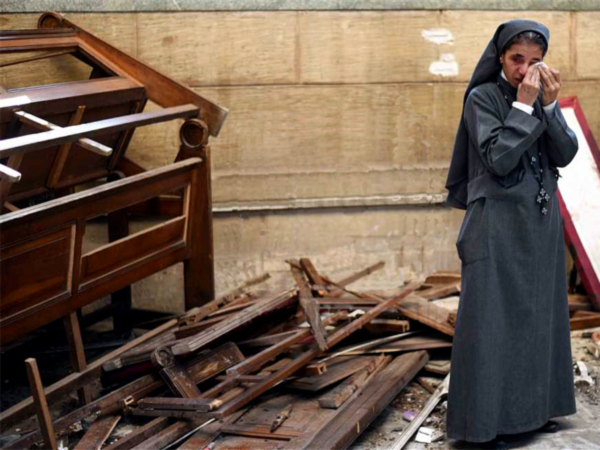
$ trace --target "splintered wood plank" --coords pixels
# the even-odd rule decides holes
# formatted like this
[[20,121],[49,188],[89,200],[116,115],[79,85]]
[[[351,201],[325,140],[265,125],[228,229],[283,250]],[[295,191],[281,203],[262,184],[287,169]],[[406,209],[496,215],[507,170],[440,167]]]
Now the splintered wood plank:
[[175,355],[191,353],[213,341],[259,317],[263,314],[272,310],[282,307],[293,300],[296,294],[294,290],[288,290],[277,296],[263,300],[240,312],[235,314],[221,323],[215,325],[195,336],[178,341],[173,345],[172,350]]
[[349,355],[359,355],[367,353],[370,354],[402,352],[420,350],[426,350],[442,348],[448,348],[452,347],[452,341],[444,336],[425,335],[423,336],[418,336],[410,337],[392,342],[381,344],[381,345],[363,350],[351,351],[344,354]]
[[88,430],[75,447],[75,450],[100,450],[102,446],[114,429],[121,418],[120,414],[113,416],[108,416],[97,419]]
[[[281,381],[299,370],[322,352],[318,346],[314,345],[278,371],[266,377],[265,381],[254,385],[250,387],[241,395],[225,404],[212,414],[219,418],[226,417],[243,407],[260,395],[270,389]],[[331,334],[328,339],[329,346],[334,346],[362,327],[385,310],[401,300],[419,287],[419,283],[411,283],[404,287],[399,295],[390,299],[383,301],[378,305],[368,311],[363,315],[347,325],[342,327]]]
[[439,285],[435,285],[431,288],[419,291],[418,294],[419,296],[429,300],[446,297],[452,295],[456,294],[460,292],[460,281],[456,282],[452,282],[444,284]]
[[413,378],[426,363],[428,359],[428,355],[426,351],[406,353],[396,358],[372,379],[364,389],[361,395],[345,405],[330,421],[323,423],[321,429],[304,442],[300,448],[309,449],[347,449],[353,442]]
[[57,446],[51,417],[46,398],[44,394],[40,376],[36,361],[34,358],[27,358],[25,362],[31,392],[35,400],[38,418],[38,422],[44,442],[47,448],[54,450],[56,450]]
[[[107,412],[122,410],[122,401],[129,396],[136,396],[140,398],[166,386],[164,381],[154,374],[145,375],[130,383],[68,414],[54,422],[54,426],[57,431],[61,431],[79,420],[99,411]],[[196,385],[218,374],[229,367],[243,360],[243,356],[234,343],[227,343],[213,351],[199,356],[186,364],[187,370]],[[10,444],[7,448],[21,449],[31,445],[42,437],[39,429]]]
[[454,329],[447,320],[450,312],[446,309],[437,306],[431,302],[413,293],[397,305],[398,311],[403,315],[411,319],[415,320],[450,336],[454,336]]
[[164,417],[160,417],[152,420],[116,442],[106,447],[105,450],[129,450],[157,434],[169,425],[170,422],[168,418]]
[[324,351],[328,349],[327,337],[327,333],[321,320],[318,302],[314,299],[310,298],[301,298],[300,304],[306,315],[307,320],[311,327],[311,331],[320,349]]
[[328,366],[327,370],[325,374],[299,378],[286,384],[286,387],[298,389],[305,391],[315,392],[325,388],[334,384],[373,364],[376,359],[375,357],[357,357]]
[[[112,352],[92,362],[82,372],[70,374],[58,382],[48,387],[43,391],[47,399],[52,402],[64,395],[90,383],[94,379],[100,375],[102,369],[102,365],[118,357],[129,350],[136,347],[173,328],[177,325],[177,320],[173,319],[158,327],[133,340]],[[31,396],[16,405],[3,411],[0,415],[0,429],[4,432],[10,427],[35,413],[34,403]]]
[[301,258],[300,263],[303,269],[312,283],[315,284],[325,284],[324,280],[321,276],[312,262],[309,258]]
[[376,371],[380,370],[388,364],[392,360],[391,356],[380,355],[382,356],[372,359],[368,365],[354,374],[349,378],[319,398],[319,404],[322,408],[337,409],[355,392],[366,383],[372,373]]
[[193,379],[183,365],[176,361],[174,356],[168,348],[162,347],[154,351],[151,356],[154,366],[159,370],[159,374],[169,387],[173,394],[186,398],[192,398],[200,396],[201,393]]

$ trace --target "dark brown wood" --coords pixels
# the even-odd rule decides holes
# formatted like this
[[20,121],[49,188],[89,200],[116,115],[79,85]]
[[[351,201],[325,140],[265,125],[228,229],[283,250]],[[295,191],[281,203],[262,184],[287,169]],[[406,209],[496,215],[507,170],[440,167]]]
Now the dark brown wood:
[[51,417],[46,398],[44,395],[43,389],[36,360],[32,358],[29,358],[25,360],[30,389],[36,406],[38,422],[46,448],[56,450],[57,446]]
[[[174,328],[177,324],[177,320],[172,320],[130,342],[116,350],[100,358],[88,365],[86,369],[79,373],[74,373],[69,375],[58,382],[46,388],[44,393],[49,402],[54,402],[59,398],[79,388],[88,384],[100,375],[102,369],[102,365],[135,347],[170,329]],[[3,411],[0,415],[0,427],[3,433],[11,427],[35,413],[34,398],[30,397],[15,405]]]
[[432,286],[431,288],[419,291],[418,294],[421,297],[429,300],[434,299],[441,298],[460,293],[460,280],[448,283]]
[[[310,348],[292,361],[276,372],[265,378],[265,381],[250,387],[241,395],[225,404],[215,412],[210,413],[212,416],[221,418],[226,417],[246,405],[251,401],[303,367],[322,352],[320,350],[316,344]],[[335,345],[359,329],[386,309],[397,303],[412,292],[419,287],[419,283],[411,283],[403,288],[399,295],[390,299],[384,301],[367,312],[349,324],[336,331],[329,336],[328,342],[331,347]]]
[[189,192],[190,211],[187,232],[187,241],[191,249],[191,256],[184,261],[184,276],[185,282],[184,289],[186,310],[204,304],[215,298],[215,284],[214,280],[212,212],[211,176],[210,171],[211,167],[210,148],[206,146],[200,153],[201,162],[198,170],[194,174],[194,184],[199,187]]
[[47,52],[42,54],[28,57],[15,60],[7,61],[9,62],[0,63],[0,68],[15,65],[21,64],[38,60],[45,59],[73,53],[69,50],[65,51],[51,52]]
[[162,122],[180,118],[193,117],[199,113],[195,106],[187,104],[181,106],[118,117],[49,131],[26,135],[0,141],[0,159],[15,154],[21,154],[69,142],[73,142],[85,137],[92,137]]
[[[55,431],[61,431],[79,420],[100,411],[104,414],[110,414],[121,410],[124,406],[160,389],[165,387],[165,382],[154,374],[145,375],[130,383],[68,414],[54,422]],[[243,359],[242,355],[233,343],[227,343],[214,351],[193,359],[186,364],[186,368],[195,383],[198,384],[214,376]],[[11,444],[6,448],[15,449],[26,448],[40,439],[41,435],[39,430],[25,436]]]
[[193,398],[181,398],[177,397],[173,398],[159,397],[147,397],[137,402],[138,408],[148,410],[182,411],[205,412],[212,411],[220,406],[223,403],[217,399]]
[[247,280],[239,287],[209,302],[202,306],[197,314],[187,316],[181,321],[189,325],[199,322],[218,310],[222,307],[227,305],[237,298],[245,294],[248,287],[261,283],[270,278],[270,274],[266,273],[258,277]]
[[[575,330],[579,330],[589,328],[600,327],[600,313],[596,313],[592,315],[586,315],[576,316],[570,319],[570,327],[571,331]],[[589,311],[577,311],[574,313],[585,313]]]
[[311,327],[311,331],[319,347],[322,351],[326,351],[328,348],[327,337],[327,333],[322,323],[319,310],[319,306],[316,300],[311,298],[301,298],[300,304],[306,315],[308,321]]
[[274,297],[265,299],[234,315],[221,323],[215,325],[193,337],[178,341],[173,345],[172,350],[175,355],[178,355],[191,353],[207,345],[222,336],[234,330],[267,312],[288,305],[293,304],[297,298],[294,290],[288,290]]
[[[292,346],[310,337],[310,330],[299,330],[288,336],[279,340],[278,342],[259,353],[249,358],[245,361],[227,370],[227,374],[238,375],[251,373],[257,370],[281,354]],[[343,313],[339,313],[328,317],[325,321],[325,325],[332,325],[346,318],[347,314]]]
[[106,440],[112,432],[122,417],[119,415],[113,415],[99,418],[95,421],[75,447],[74,450],[100,450]]
[[421,350],[427,350],[445,348],[452,348],[452,341],[444,336],[423,335],[421,336],[417,336],[409,337],[375,346],[371,346],[367,348],[346,352],[345,355],[353,355],[391,353]]
[[324,279],[320,275],[312,262],[309,258],[300,258],[300,264],[308,277],[312,284],[325,284]]
[[260,337],[245,341],[240,342],[237,344],[241,347],[255,348],[256,347],[268,347],[276,344],[281,342],[282,340],[297,334],[300,331],[296,330],[288,331]]
[[136,450],[161,450],[166,446],[202,425],[206,421],[177,421],[152,436],[148,439],[132,448]]
[[[76,43],[85,46],[85,52],[96,60],[101,62],[120,74],[129,76],[145,86],[149,99],[163,107],[169,107],[189,103],[196,105],[202,112],[200,117],[208,126],[212,136],[217,136],[227,116],[227,110],[205,99],[190,89],[180,84],[144,63],[114,47],[70,21],[62,17],[55,16],[53,19],[60,21],[63,27],[73,27],[76,31]],[[40,27],[46,27],[46,18],[57,13],[45,13],[40,19]]]
[[[132,319],[131,315],[132,301],[132,290],[131,286],[127,286],[111,294],[111,305],[113,309],[112,319],[115,332],[121,334],[132,332]],[[129,218],[126,210],[114,211],[108,214],[108,239],[110,243],[126,238],[129,234]],[[116,181],[123,178],[123,174],[118,172],[114,172],[108,175],[108,182]]]
[[435,329],[450,336],[454,336],[454,328],[448,322],[449,310],[438,306],[414,294],[405,299],[397,305],[397,309],[402,315]]
[[318,432],[304,441],[301,446],[295,448],[314,449],[346,449],[368,426],[399,393],[425,364],[429,358],[426,351],[407,353],[396,358],[372,379],[364,389],[361,395],[350,402],[345,404],[331,420],[323,424]]
[[[56,187],[62,175],[65,164],[73,143],[72,142],[68,142],[61,145],[55,158],[52,167],[48,176],[46,184],[48,188],[52,189]],[[85,105],[80,105],[71,117],[69,121],[69,126],[72,126],[80,124],[85,110]]]
[[122,438],[105,448],[105,450],[129,450],[145,441],[155,435],[159,433],[170,424],[169,418],[156,418]]
[[286,387],[312,392],[316,392],[347,378],[373,364],[376,359],[375,357],[357,357],[329,366],[326,372],[322,374],[299,378],[286,384]]
[[[70,353],[71,363],[73,371],[81,373],[87,368],[87,364],[78,320],[76,312],[72,312],[63,318]],[[92,401],[92,397],[91,386],[87,385],[78,390],[79,401],[82,406]]]
[[370,361],[368,365],[355,373],[346,380],[319,398],[319,404],[321,408],[337,409],[355,392],[361,388],[367,381],[372,373],[383,368],[392,360],[391,356],[380,355],[380,357],[374,358]]
[[[200,188],[194,175],[198,170],[199,160],[190,159],[165,168],[158,169],[12,213],[0,216],[0,229],[2,245],[0,252],[3,295],[1,309],[2,342],[6,342],[85,305],[90,302],[128,286],[134,282],[171,265],[192,258],[200,250],[183,232],[194,227],[189,226],[197,212],[192,205],[186,210],[187,214],[81,255],[82,239],[87,219],[122,209],[126,206],[161,194],[183,188],[192,192]],[[28,296],[19,293],[23,286],[28,286]],[[25,272],[19,269],[24,263],[31,269]],[[192,283],[188,291],[198,287],[197,283]],[[48,280],[52,280],[52,289],[47,288]],[[47,234],[49,229],[58,230],[53,234]],[[39,283],[40,289],[30,289]],[[43,314],[37,314],[43,309],[47,311]]]
[[402,333],[410,331],[410,324],[408,320],[381,319],[375,319],[365,326],[366,329],[372,333],[380,334],[381,333]]
[[167,347],[162,347],[155,350],[151,356],[154,366],[159,369],[159,374],[164,380],[174,394],[179,396],[188,398],[199,397],[201,393],[196,384],[185,368],[176,361],[171,351]]

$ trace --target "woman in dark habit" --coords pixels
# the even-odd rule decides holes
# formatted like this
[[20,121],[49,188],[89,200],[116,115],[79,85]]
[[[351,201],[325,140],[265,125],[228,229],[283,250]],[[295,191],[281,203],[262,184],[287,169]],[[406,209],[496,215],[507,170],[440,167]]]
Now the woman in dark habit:
[[576,413],[572,366],[562,218],[556,196],[558,169],[570,163],[578,149],[577,137],[568,127],[556,101],[561,85],[560,73],[542,62],[548,48],[549,30],[542,24],[527,20],[513,20],[500,25],[477,65],[464,97],[464,109],[458,130],[446,187],[449,192],[446,204],[466,211],[456,245],[462,265],[462,286],[453,344],[447,416],[447,438],[501,446],[506,435],[536,430],[550,432],[558,431],[558,424],[548,419]]

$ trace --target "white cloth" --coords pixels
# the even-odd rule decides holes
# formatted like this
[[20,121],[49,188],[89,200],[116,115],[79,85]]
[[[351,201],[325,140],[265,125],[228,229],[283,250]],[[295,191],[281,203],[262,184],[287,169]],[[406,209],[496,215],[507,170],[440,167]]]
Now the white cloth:
[[[531,106],[521,102],[516,101],[512,103],[512,107],[519,109],[524,112],[530,115],[533,113],[534,108]],[[554,118],[554,111],[558,100],[556,100],[550,104],[543,107],[547,117],[550,120]],[[504,79],[508,81],[506,75],[502,69],[501,75]]]

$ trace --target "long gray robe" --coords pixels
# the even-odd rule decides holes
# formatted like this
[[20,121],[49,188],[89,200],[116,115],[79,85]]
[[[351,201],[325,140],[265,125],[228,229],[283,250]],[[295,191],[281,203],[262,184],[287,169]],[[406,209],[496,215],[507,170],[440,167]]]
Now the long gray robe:
[[[553,168],[566,166],[574,157],[578,147],[576,136],[568,127],[558,105],[553,118],[546,117],[538,99],[533,116],[511,106],[517,91],[498,75],[498,80],[480,85],[471,91],[465,106],[464,116],[469,136],[469,161],[468,206],[456,245],[462,262],[462,286],[453,345],[447,417],[447,434],[449,438],[477,442],[489,441],[498,435],[525,432],[541,427],[551,418],[576,413],[571,355],[563,228],[556,194],[557,180]],[[542,215],[536,197],[540,189],[530,164],[531,156],[537,157],[541,149],[544,186],[550,197],[547,215]]]

